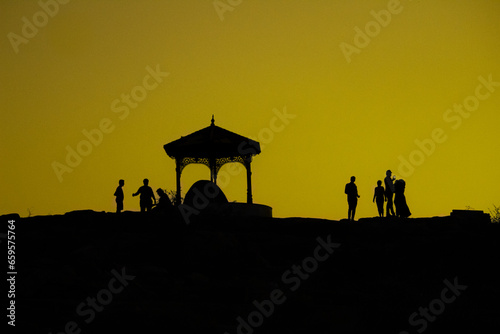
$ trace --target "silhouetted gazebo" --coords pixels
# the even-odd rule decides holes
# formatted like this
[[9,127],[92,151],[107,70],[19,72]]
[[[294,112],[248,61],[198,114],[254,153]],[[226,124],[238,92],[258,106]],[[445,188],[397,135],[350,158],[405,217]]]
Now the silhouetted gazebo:
[[183,170],[187,165],[195,163],[206,165],[210,170],[210,178],[212,182],[217,183],[217,175],[220,169],[225,163],[238,162],[245,166],[247,173],[247,203],[252,204],[251,169],[251,164],[253,156],[261,152],[259,143],[255,141],[232,132],[215,125],[214,117],[212,115],[211,125],[179,139],[164,145],[165,153],[176,161],[176,187],[177,192],[176,197],[177,203],[180,203],[181,193],[181,175]]

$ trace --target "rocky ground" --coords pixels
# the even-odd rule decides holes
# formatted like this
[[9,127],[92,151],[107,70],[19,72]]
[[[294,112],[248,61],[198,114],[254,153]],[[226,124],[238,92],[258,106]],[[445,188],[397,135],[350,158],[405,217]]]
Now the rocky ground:
[[298,218],[259,218],[199,217],[187,225],[174,215],[159,215],[128,212],[120,214],[79,211],[56,216],[44,216],[16,219],[17,280],[16,284],[17,326],[18,333],[237,333],[424,333],[494,332],[500,329],[500,225],[469,219],[446,217],[407,219],[364,219],[354,222]]

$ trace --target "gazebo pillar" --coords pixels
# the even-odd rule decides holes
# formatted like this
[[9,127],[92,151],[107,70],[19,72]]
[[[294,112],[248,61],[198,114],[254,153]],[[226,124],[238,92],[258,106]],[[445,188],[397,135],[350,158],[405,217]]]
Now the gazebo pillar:
[[176,205],[180,205],[181,203],[181,169],[179,157],[175,159],[176,163]]
[[251,175],[252,174],[251,169],[251,157],[248,157],[250,158],[245,159],[245,165],[247,173],[247,202],[248,204],[252,204],[253,202],[252,194]]
[[216,159],[212,158],[210,158],[209,162],[210,176],[211,182],[212,182],[216,184],[217,178],[216,161]]

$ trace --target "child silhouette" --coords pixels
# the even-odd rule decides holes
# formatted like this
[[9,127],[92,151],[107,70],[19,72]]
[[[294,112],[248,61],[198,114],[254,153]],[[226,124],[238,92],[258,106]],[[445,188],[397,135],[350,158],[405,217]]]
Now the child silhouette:
[[382,185],[382,181],[378,179],[377,183],[377,187],[375,187],[374,192],[373,202],[377,201],[376,202],[377,206],[379,215],[379,217],[383,217],[384,205],[385,200],[386,202],[385,190],[383,186]]

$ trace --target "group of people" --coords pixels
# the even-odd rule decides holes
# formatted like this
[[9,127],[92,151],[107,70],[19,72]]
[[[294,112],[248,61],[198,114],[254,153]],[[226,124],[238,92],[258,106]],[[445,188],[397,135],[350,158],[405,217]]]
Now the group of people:
[[[411,213],[408,207],[404,193],[405,187],[406,185],[404,180],[400,179],[396,180],[395,176],[392,176],[391,170],[387,170],[385,180],[384,178],[385,188],[382,185],[382,180],[377,180],[377,186],[374,190],[373,202],[376,202],[380,218],[384,216],[384,203],[387,202],[386,209],[386,217],[395,216],[405,218],[409,217]],[[348,208],[348,220],[354,220],[358,199],[360,196],[358,193],[356,184],[354,183],[356,179],[355,176],[352,176],[349,183],[345,185],[345,194],[347,194]],[[394,212],[394,204],[396,207],[396,212]]]
[[[387,202],[386,209],[386,217],[395,216],[405,218],[409,217],[411,213],[408,207],[404,193],[405,187],[405,181],[401,179],[396,180],[391,171],[387,169],[384,181],[385,189],[382,185],[382,180],[377,180],[377,186],[374,190],[373,202],[376,202],[380,218],[384,216],[384,203]],[[173,207],[172,203],[170,199],[163,189],[159,188],[156,190],[159,198],[157,203],[156,198],[152,189],[149,185],[149,180],[144,178],[143,185],[136,192],[131,195],[134,197],[140,194],[140,208],[142,212],[154,210],[165,211]],[[358,198],[360,198],[355,182],[356,178],[352,176],[349,183],[345,185],[345,194],[347,194],[348,208],[348,220],[354,220]],[[124,195],[123,188],[125,181],[121,178],[114,194],[116,198],[116,212],[119,213],[123,210]],[[394,211],[393,202],[396,207],[396,214]]]
[[[134,197],[140,194],[140,206],[141,212],[144,212],[154,210],[161,211],[165,211],[172,207],[172,203],[167,195],[162,188],[158,188],[156,192],[159,198],[157,204],[156,198],[152,189],[149,185],[149,180],[144,178],[143,185],[138,189],[139,190],[131,195]],[[124,193],[123,188],[125,181],[121,179],[117,188],[114,194],[117,206],[116,213],[120,213],[123,209]]]

